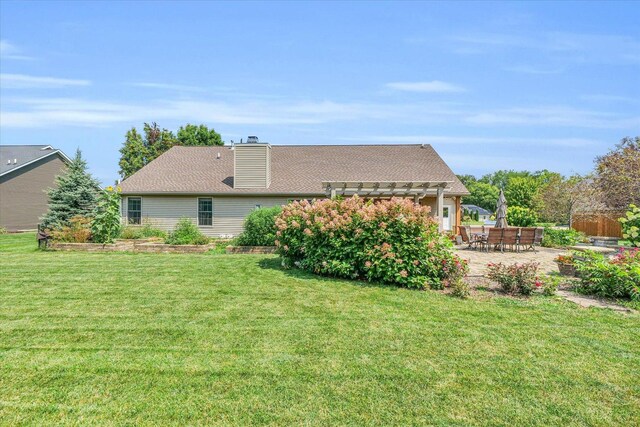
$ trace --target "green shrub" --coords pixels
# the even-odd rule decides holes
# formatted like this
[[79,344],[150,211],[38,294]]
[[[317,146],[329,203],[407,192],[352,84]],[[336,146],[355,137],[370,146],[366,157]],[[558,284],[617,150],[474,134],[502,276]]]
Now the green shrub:
[[448,262],[443,268],[447,275],[447,277],[444,281],[446,286],[448,286],[451,290],[452,295],[461,298],[467,298],[470,294],[470,288],[468,283],[464,280],[469,271],[468,261],[455,258],[453,259],[447,260]]
[[583,233],[572,229],[563,229],[545,228],[542,242],[542,246],[547,247],[564,247],[576,245],[577,243],[588,242],[587,236]]
[[541,282],[537,276],[538,268],[539,264],[534,262],[529,263],[505,265],[501,263],[496,264],[492,263],[488,264],[488,272],[487,277],[497,282],[501,287],[504,292],[513,295],[529,295],[537,288],[541,286]]
[[154,227],[150,222],[146,222],[143,226],[128,226],[123,228],[120,234],[120,238],[125,239],[137,239],[150,238],[155,237],[165,239],[167,238],[167,233],[163,230]]
[[181,218],[173,230],[168,236],[164,243],[175,245],[204,245],[209,243],[209,238],[203,235],[195,224],[188,218]]
[[623,238],[627,239],[631,244],[633,246],[640,247],[640,207],[639,207],[631,203],[625,217],[618,219],[621,223],[623,235]]
[[535,212],[529,208],[525,208],[517,206],[512,206],[507,208],[507,221],[509,225],[519,227],[529,227],[534,225],[537,221],[537,216]]
[[622,250],[612,259],[608,259],[602,255],[594,253],[582,259],[577,258],[575,264],[581,281],[580,288],[583,292],[606,297],[623,298],[629,298],[635,301],[640,301],[640,249]]
[[244,224],[244,231],[238,237],[237,243],[242,246],[271,246],[275,245],[276,236],[275,221],[276,216],[281,213],[282,208],[280,206],[267,208],[260,208],[253,211],[246,217]]
[[100,194],[91,227],[92,231],[93,241],[99,243],[113,243],[114,240],[121,232],[120,199],[119,188],[114,189],[113,187],[109,186]]
[[120,235],[121,240],[122,239],[138,239],[142,238],[142,231],[140,227],[128,226],[123,228],[122,229]]
[[149,238],[156,237],[165,239],[167,237],[167,233],[163,230],[153,227],[150,222],[147,222],[140,228],[141,238]]
[[0,227],[0,235],[8,234],[7,233],[7,229],[4,227]]
[[393,199],[374,203],[355,196],[347,199],[327,199],[311,203],[307,201],[295,202],[283,207],[281,214],[276,218],[277,238],[275,242],[285,267],[295,265],[318,274],[379,282],[413,288],[442,288],[450,273],[449,268],[459,260],[452,252],[452,242],[443,234],[439,233],[437,223],[429,214],[430,208],[416,205],[409,199]]

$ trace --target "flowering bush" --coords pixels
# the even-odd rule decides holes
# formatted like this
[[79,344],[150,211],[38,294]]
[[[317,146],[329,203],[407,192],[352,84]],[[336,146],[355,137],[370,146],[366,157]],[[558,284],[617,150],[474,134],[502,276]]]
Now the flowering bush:
[[640,207],[633,204],[631,204],[628,211],[626,213],[625,217],[619,219],[622,227],[623,237],[624,238],[630,241],[633,246],[640,247]]
[[276,219],[276,246],[285,266],[295,265],[318,274],[388,283],[406,287],[422,289],[428,287],[441,289],[452,274],[459,274],[456,262],[461,262],[451,251],[452,244],[443,234],[439,233],[437,222],[429,215],[429,207],[416,205],[409,199],[393,199],[374,203],[355,196],[347,199],[332,199],[310,202],[306,201],[294,202],[284,207],[280,215]]
[[581,282],[580,288],[583,292],[608,297],[616,297],[629,298],[636,301],[640,301],[640,249],[634,249],[632,250],[622,250],[610,260],[599,254],[594,254],[582,260],[576,260],[576,266]]
[[446,275],[444,282],[444,285],[450,288],[453,295],[460,298],[467,298],[470,294],[469,284],[464,279],[469,271],[468,261],[456,258],[451,258],[443,268]]
[[559,255],[553,260],[556,262],[560,264],[571,265],[575,264],[574,263],[574,259],[573,255]]
[[504,265],[502,263],[494,264],[492,263],[488,264],[488,272],[487,277],[499,283],[502,289],[507,293],[513,295],[519,294],[524,295],[530,295],[534,289],[542,287],[542,281],[537,277],[537,273],[539,264],[534,262],[529,263]]

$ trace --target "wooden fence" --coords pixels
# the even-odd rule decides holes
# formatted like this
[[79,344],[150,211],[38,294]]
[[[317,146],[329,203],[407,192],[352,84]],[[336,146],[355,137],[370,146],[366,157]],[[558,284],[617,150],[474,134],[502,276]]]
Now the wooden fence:
[[622,238],[622,232],[621,225],[617,218],[624,216],[623,212],[619,213],[613,212],[605,212],[603,213],[597,213],[586,215],[574,215],[572,219],[572,228],[582,232],[589,236],[613,237]]

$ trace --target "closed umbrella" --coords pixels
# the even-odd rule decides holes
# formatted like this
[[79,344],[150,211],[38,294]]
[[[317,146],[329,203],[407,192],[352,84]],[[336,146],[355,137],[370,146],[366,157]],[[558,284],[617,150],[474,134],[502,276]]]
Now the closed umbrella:
[[500,228],[508,228],[507,219],[507,202],[502,189],[501,189],[499,197],[497,204],[496,217],[496,222],[495,227]]

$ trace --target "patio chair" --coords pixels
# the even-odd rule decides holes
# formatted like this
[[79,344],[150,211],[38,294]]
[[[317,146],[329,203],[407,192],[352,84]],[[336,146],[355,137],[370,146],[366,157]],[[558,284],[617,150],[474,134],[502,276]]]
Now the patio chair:
[[503,249],[508,245],[513,252],[514,247],[517,251],[518,247],[518,239],[519,229],[514,227],[512,228],[508,228],[504,229],[502,239],[502,243],[501,245]]
[[471,237],[470,228],[467,226],[461,226],[460,228],[460,232],[462,239],[463,242],[468,244],[469,249],[476,246],[482,242],[482,239],[480,238],[475,237]]
[[482,242],[482,246],[487,252],[492,245],[495,250],[499,245],[503,253],[502,238],[504,229],[500,228],[489,228],[487,238]]
[[535,253],[535,244],[539,228],[532,228],[521,228],[520,238],[518,244],[518,248],[522,247],[526,250],[532,249]]
[[544,233],[544,228],[538,227],[536,229],[535,227],[535,232],[534,245],[536,245],[540,246],[543,239]]

